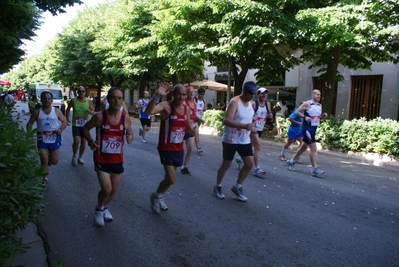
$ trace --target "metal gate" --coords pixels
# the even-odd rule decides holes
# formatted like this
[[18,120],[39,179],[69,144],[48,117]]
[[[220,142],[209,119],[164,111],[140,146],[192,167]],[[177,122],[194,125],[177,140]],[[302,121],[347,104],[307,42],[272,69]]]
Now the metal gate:
[[380,108],[383,75],[373,75],[369,76],[351,76],[351,95],[350,100],[349,119],[359,118],[363,117],[367,119],[372,119],[378,117]]

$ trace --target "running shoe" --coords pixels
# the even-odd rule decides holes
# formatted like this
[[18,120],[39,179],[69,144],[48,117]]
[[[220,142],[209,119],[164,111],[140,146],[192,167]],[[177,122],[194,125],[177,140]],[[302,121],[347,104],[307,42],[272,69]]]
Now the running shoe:
[[48,178],[46,177],[44,178],[43,179],[42,184],[45,190],[47,188],[48,184]]
[[286,158],[284,154],[281,154],[279,157],[280,160],[282,161],[286,161]]
[[286,160],[287,165],[289,166],[289,170],[294,171],[295,171],[295,163],[290,160]]
[[104,211],[102,210],[98,210],[96,209],[95,211],[94,220],[97,226],[102,226],[100,227],[104,226],[105,222],[104,224]]
[[160,212],[161,207],[160,206],[160,198],[155,197],[152,193],[150,198],[151,202],[151,208],[153,212],[159,214]]
[[237,186],[233,186],[231,189],[232,193],[235,194],[240,201],[245,202],[247,201],[247,197],[243,194],[243,189],[242,187],[238,189],[238,188],[235,187]]
[[298,158],[295,163],[302,164],[303,164],[303,161],[299,158]]
[[75,166],[77,165],[77,158],[78,157],[74,156],[72,158],[71,164]]
[[107,207],[105,207],[104,210],[103,214],[104,220],[105,222],[109,222],[113,220],[113,217],[109,211]]
[[159,197],[160,209],[161,211],[165,211],[168,210],[168,206],[164,203],[163,197],[161,197],[160,199]]
[[241,157],[236,157],[235,160],[237,164],[237,169],[240,170],[242,165],[242,161]]
[[181,173],[186,175],[190,175],[192,173],[187,169],[189,168],[185,167],[181,169]]
[[325,171],[321,170],[320,170],[316,167],[317,168],[313,168],[311,172],[312,176],[318,176],[324,174]]
[[78,164],[85,164],[85,163],[82,158],[78,158]]
[[198,148],[197,151],[198,155],[199,154],[203,152],[203,149],[202,148]]
[[148,142],[144,139],[146,138],[142,138],[142,143],[146,143]]
[[139,128],[139,136],[143,135],[142,134],[142,128]]
[[225,199],[225,197],[222,191],[222,186],[219,186],[215,185],[213,191],[214,194],[216,198],[221,199]]
[[266,172],[259,168],[256,168],[254,172],[254,174],[255,176],[260,175],[264,175],[265,173]]

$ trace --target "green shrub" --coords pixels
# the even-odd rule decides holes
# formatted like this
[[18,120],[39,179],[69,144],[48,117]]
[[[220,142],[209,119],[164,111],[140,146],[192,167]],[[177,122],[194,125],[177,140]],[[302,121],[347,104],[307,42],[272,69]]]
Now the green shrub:
[[11,266],[11,263],[17,254],[25,253],[29,247],[21,245],[21,238],[17,238],[17,233],[26,228],[29,222],[37,223],[43,214],[44,206],[43,186],[41,184],[41,180],[37,177],[41,177],[45,174],[38,161],[38,152],[36,146],[35,130],[27,132],[19,126],[19,116],[13,119],[12,110],[7,109],[2,101],[0,107],[0,181],[0,255],[2,255],[1,266]]
[[325,149],[337,148],[343,151],[348,151],[372,153],[384,154],[394,156],[399,156],[399,140],[397,137],[399,134],[399,122],[389,119],[378,118],[371,120],[366,120],[365,118],[350,120],[334,120],[332,117],[326,120],[322,120],[320,125],[316,134],[316,138]]
[[206,126],[211,127],[217,131],[220,136],[223,132],[223,120],[225,112],[221,110],[206,110],[204,113],[203,120],[205,121],[204,124]]

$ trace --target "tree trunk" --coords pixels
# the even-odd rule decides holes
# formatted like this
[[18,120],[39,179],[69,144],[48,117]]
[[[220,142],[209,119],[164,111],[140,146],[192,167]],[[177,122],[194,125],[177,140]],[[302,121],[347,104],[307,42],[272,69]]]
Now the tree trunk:
[[324,88],[322,88],[322,97],[321,102],[323,106],[323,112],[327,112],[328,114],[332,114],[334,109],[333,105],[335,97],[335,92],[338,68],[340,55],[341,51],[341,47],[338,46],[333,49],[330,54],[330,59],[327,66],[327,71],[326,71]]

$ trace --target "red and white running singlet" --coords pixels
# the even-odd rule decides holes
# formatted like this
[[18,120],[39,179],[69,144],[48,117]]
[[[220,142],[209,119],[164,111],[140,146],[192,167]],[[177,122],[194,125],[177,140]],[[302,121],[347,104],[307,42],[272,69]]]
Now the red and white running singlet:
[[184,149],[183,140],[185,133],[187,122],[186,110],[186,106],[184,106],[184,113],[181,115],[176,112],[171,101],[169,101],[170,109],[171,110],[169,118],[161,121],[159,136],[158,150],[163,151],[180,151]]
[[118,164],[123,163],[123,153],[124,137],[126,130],[124,124],[126,113],[122,112],[120,120],[116,125],[112,125],[108,119],[106,113],[106,109],[101,111],[103,118],[103,123],[102,127],[97,130],[97,134],[96,139],[98,142],[99,147],[94,153],[94,160],[96,163],[111,164]]

